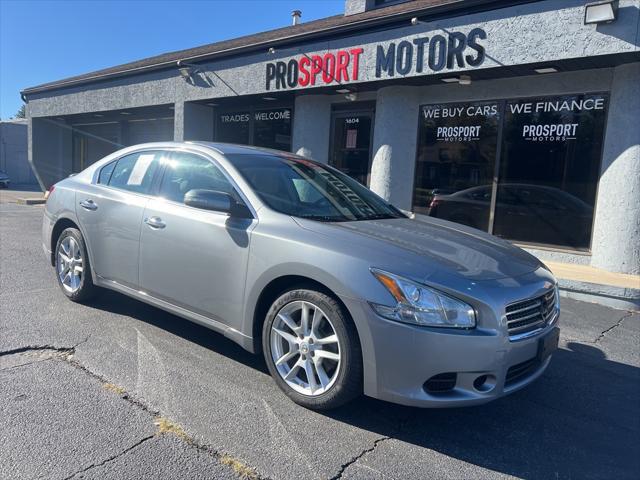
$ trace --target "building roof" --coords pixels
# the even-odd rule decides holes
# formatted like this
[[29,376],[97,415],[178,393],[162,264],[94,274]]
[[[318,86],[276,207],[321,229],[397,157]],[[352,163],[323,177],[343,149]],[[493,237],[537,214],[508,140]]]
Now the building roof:
[[134,74],[176,66],[177,61],[196,62],[219,57],[235,55],[254,50],[335,34],[372,27],[383,23],[387,23],[415,16],[466,11],[485,6],[496,8],[524,1],[470,0],[412,0],[407,2],[374,9],[353,15],[338,15],[318,20],[209,44],[193,48],[171,52],[47,83],[24,89],[21,93],[25,95],[103,80],[107,78]]

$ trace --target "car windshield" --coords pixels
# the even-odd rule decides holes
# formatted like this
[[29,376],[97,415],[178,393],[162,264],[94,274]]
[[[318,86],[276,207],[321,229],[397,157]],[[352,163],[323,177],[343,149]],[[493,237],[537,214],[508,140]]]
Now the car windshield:
[[354,180],[338,171],[325,165],[299,158],[265,154],[227,154],[228,158],[250,185],[263,202],[276,211],[292,216],[327,222],[333,222],[397,218],[406,217],[400,211]]

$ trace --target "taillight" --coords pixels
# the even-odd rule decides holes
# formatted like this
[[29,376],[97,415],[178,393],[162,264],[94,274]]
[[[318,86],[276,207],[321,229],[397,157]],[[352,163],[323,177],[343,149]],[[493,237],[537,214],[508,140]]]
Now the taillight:
[[55,188],[55,184],[53,185],[51,185],[47,191],[46,190],[44,197],[46,201],[53,192]]

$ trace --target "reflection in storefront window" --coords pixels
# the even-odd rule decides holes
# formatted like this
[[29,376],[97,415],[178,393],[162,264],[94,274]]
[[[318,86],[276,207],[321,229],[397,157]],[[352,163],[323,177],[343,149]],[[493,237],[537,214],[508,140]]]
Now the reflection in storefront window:
[[421,107],[421,113],[413,203],[415,212],[429,215],[461,223],[484,230],[488,228],[491,186],[496,154],[499,107],[498,102],[485,103],[436,105],[425,106]]
[[286,151],[290,151],[291,145],[292,110],[288,108],[278,108],[280,109],[264,110],[254,112],[254,137],[253,144],[256,146]]
[[293,113],[291,108],[274,108],[274,109],[235,111],[223,112],[217,115],[215,141],[247,145],[252,145],[286,151],[291,151],[291,133]]
[[506,103],[502,153],[494,226],[494,234],[513,240],[581,249],[589,248],[605,121],[606,95],[573,95],[510,101]]
[[[414,195],[414,211],[489,231],[494,187],[492,179],[494,169],[499,165],[492,233],[510,240],[584,250],[589,249],[606,114],[607,95],[591,94],[512,100],[493,103],[438,105],[422,107]],[[502,128],[500,158],[496,157],[498,131]],[[503,123],[499,121],[497,114],[504,110]]]
[[225,112],[218,115],[216,129],[216,141],[220,142],[242,144],[249,144],[250,140],[250,122],[251,114],[247,111],[242,111],[238,112]]

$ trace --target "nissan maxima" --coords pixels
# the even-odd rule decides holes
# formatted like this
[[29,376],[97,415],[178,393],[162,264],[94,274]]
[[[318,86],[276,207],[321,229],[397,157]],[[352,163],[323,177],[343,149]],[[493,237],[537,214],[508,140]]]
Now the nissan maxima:
[[236,145],[192,142],[144,144],[120,150],[49,188],[43,223],[43,244],[63,293],[74,302],[87,302],[99,288],[112,289],[215,330],[254,353],[262,352],[269,370],[279,388],[295,402],[311,409],[334,408],[362,394],[401,404],[424,407],[447,407],[481,404],[522,388],[543,374],[558,343],[559,297],[555,278],[538,259],[511,244],[476,229],[434,218],[412,218],[346,175],[329,166],[288,153]]

